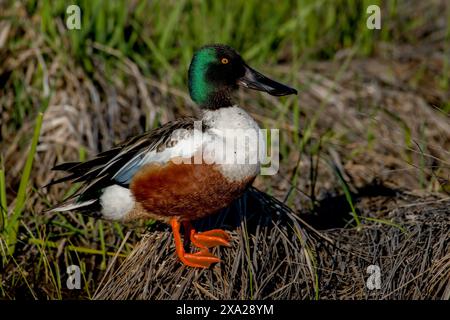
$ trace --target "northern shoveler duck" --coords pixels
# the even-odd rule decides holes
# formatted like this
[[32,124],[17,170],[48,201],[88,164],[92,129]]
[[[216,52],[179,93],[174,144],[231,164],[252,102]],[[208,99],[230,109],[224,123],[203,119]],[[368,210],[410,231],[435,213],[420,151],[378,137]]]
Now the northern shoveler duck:
[[[138,136],[131,138],[113,149],[98,154],[94,159],[83,162],[71,162],[57,165],[52,169],[70,172],[66,177],[50,182],[53,184],[65,181],[83,182],[77,193],[51,209],[51,211],[86,210],[101,213],[101,218],[125,221],[136,219],[156,219],[170,224],[173,230],[176,252],[180,260],[187,266],[206,268],[220,260],[209,252],[210,247],[229,244],[229,237],[224,230],[216,229],[198,233],[189,222],[210,215],[227,206],[250,186],[260,170],[260,162],[223,164],[212,161],[175,161],[175,159],[192,159],[197,156],[204,160],[203,154],[198,150],[207,150],[214,143],[212,138],[229,129],[246,129],[259,130],[258,125],[249,114],[232,102],[232,94],[237,90],[238,86],[266,92],[275,96],[297,94],[296,90],[272,80],[251,68],[233,48],[225,45],[208,45],[199,49],[194,55],[189,68],[188,78],[190,97],[203,110],[200,118],[189,117],[178,119]],[[190,238],[192,244],[200,249],[196,252],[190,253],[185,251],[180,233],[181,223],[184,227],[184,236]],[[195,121],[201,121],[202,139],[195,139]],[[253,152],[255,148],[244,148],[243,153]]]

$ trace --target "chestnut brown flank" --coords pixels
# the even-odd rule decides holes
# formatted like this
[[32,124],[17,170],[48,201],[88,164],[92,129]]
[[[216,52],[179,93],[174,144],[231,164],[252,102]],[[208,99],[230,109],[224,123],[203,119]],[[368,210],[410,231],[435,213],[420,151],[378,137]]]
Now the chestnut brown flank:
[[130,188],[137,202],[136,208],[128,215],[127,219],[133,219],[137,216],[143,217],[147,216],[165,221],[170,218],[176,216],[182,220],[194,220],[211,214],[225,207],[242,194],[248,185],[252,183],[255,177],[251,177],[241,182],[231,182],[226,179],[215,165],[207,164],[176,164],[170,161],[166,164],[151,163],[147,165],[138,171],[130,184]]

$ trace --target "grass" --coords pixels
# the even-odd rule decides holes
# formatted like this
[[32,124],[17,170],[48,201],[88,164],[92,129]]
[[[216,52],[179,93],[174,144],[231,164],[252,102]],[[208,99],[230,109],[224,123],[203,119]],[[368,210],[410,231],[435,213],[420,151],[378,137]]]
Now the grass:
[[[344,164],[363,164],[372,171],[383,172],[391,167],[376,167],[387,155],[398,159],[391,170],[413,170],[418,189],[442,192],[447,191],[445,160],[447,143],[442,130],[435,135],[421,121],[435,123],[436,118],[418,119],[401,111],[405,97],[401,95],[382,100],[396,90],[410,92],[447,116],[450,109],[445,94],[449,81],[449,26],[446,27],[443,49],[437,43],[435,51],[444,55],[443,68],[435,70],[428,58],[418,67],[401,68],[415,70],[399,90],[387,81],[399,73],[384,69],[373,75],[355,72],[357,60],[383,59],[402,45],[421,45],[421,34],[427,34],[428,21],[403,6],[400,1],[347,0],[256,1],[105,1],[27,0],[2,4],[0,23],[11,25],[8,40],[0,51],[0,112],[2,124],[0,154],[1,251],[5,273],[0,281],[0,296],[10,298],[17,295],[57,299],[68,297],[90,298],[130,227],[77,214],[42,214],[42,210],[76,191],[78,186],[40,189],[53,175],[49,168],[57,162],[86,159],[131,135],[156,126],[177,116],[191,114],[195,109],[186,92],[186,72],[194,49],[208,43],[226,43],[236,48],[252,66],[299,89],[299,98],[274,99],[249,93],[238,98],[265,128],[280,128],[280,175],[260,178],[261,186],[299,210],[319,208],[323,192],[336,192],[346,197],[356,224],[382,221],[373,217],[358,217],[349,189],[355,182],[345,180],[323,164],[331,147],[336,150]],[[80,264],[84,278],[82,291],[74,292],[64,288],[65,270],[69,264]],[[382,30],[370,30],[365,27],[366,7],[372,4],[382,5]],[[67,6],[74,3],[80,6],[82,14],[82,30],[66,30],[65,23]],[[143,232],[154,227],[150,223],[137,225],[118,257],[119,261],[128,255]],[[381,96],[380,100],[360,98],[375,83]],[[424,86],[435,81],[439,84],[437,98],[426,100],[435,89],[421,91]],[[254,295],[253,270],[247,270],[251,275],[250,296]],[[402,176],[396,180],[407,186],[411,181]],[[337,113],[338,101],[345,107]],[[430,8],[429,13],[440,12],[438,8]],[[314,294],[319,297],[318,286]]]
[[[298,164],[299,165],[307,144],[310,143],[312,136],[318,120],[325,110],[329,96],[326,96],[309,122],[303,132],[301,141],[298,145],[299,151],[297,166],[296,166],[294,174],[292,175],[291,184],[293,186],[297,185],[300,173]],[[334,80],[339,81],[349,62],[353,56],[352,52],[346,59],[339,69],[335,76]],[[319,156],[320,147],[318,148],[312,148],[313,152],[309,152],[310,156]],[[292,194],[291,192],[286,199],[288,205],[293,205],[290,201]],[[313,193],[310,197],[314,200],[314,195]],[[320,144],[322,141],[322,137],[320,137]],[[314,207],[314,201],[311,202]],[[295,141],[298,139],[294,139],[294,143]]]
[[[68,250],[77,252],[78,253],[86,253],[92,255],[100,255],[104,258],[106,255],[111,256],[115,256],[117,252],[108,252],[104,250],[97,250],[83,247],[79,247],[71,245],[68,245],[67,248]],[[32,244],[36,245],[40,245],[46,248],[53,248],[57,249],[58,248],[58,244],[54,242],[50,241],[44,241],[39,239],[33,238],[31,235],[30,238],[29,243]],[[120,254],[117,256],[122,257],[126,257],[126,255],[124,254]],[[103,271],[103,267],[99,267],[102,269]]]
[[[361,43],[357,50],[362,54],[369,54],[373,51],[374,37],[380,36],[366,28],[364,23],[366,16],[363,10],[368,4],[377,4],[379,1],[313,1],[309,0],[277,2],[277,11],[273,10],[273,3],[256,1],[231,1],[224,4],[213,2],[200,1],[134,2],[128,5],[126,1],[75,1],[82,9],[82,30],[68,30],[62,35],[58,29],[58,23],[65,21],[68,1],[29,1],[27,6],[29,15],[35,14],[42,17],[40,32],[45,35],[45,40],[50,46],[63,55],[74,56],[88,73],[92,72],[94,63],[88,48],[91,43],[100,43],[109,48],[117,50],[137,63],[145,75],[158,75],[167,79],[171,85],[184,85],[186,80],[183,73],[177,72],[180,68],[185,70],[195,49],[207,43],[218,42],[227,43],[240,50],[244,57],[252,61],[257,65],[269,65],[286,58],[280,55],[297,55],[291,60],[298,61],[314,57],[331,58],[336,50],[345,47],[353,47],[358,37]],[[292,45],[292,52],[286,52],[278,49]],[[114,73],[112,66],[115,62],[110,62],[107,73]],[[346,15],[338,14],[345,8]],[[388,10],[394,10],[396,5],[392,5]],[[384,40],[388,40],[388,34]]]
[[341,186],[345,196],[345,198],[351,210],[351,213],[353,217],[357,229],[360,230],[361,226],[361,223],[360,218],[355,208],[350,190],[348,185],[339,168],[334,165],[332,167],[335,174],[336,175]]
[[[30,148],[23,172],[15,201],[15,205],[13,213],[10,217],[3,216],[3,230],[2,235],[6,241],[6,245],[8,248],[8,255],[12,256],[14,253],[17,240],[17,236],[20,220],[24,207],[25,207],[27,187],[29,183],[34,157],[39,138],[43,117],[43,113],[39,113],[36,120],[35,128]],[[1,179],[0,187],[2,196],[2,208],[8,208],[6,201],[6,190],[4,180],[4,176]],[[3,176],[3,170],[0,175]]]
[[0,219],[1,217],[0,231],[3,232],[6,226],[7,220],[8,219],[7,212],[6,190],[5,172],[3,162],[3,158],[0,158],[0,212],[1,210]]

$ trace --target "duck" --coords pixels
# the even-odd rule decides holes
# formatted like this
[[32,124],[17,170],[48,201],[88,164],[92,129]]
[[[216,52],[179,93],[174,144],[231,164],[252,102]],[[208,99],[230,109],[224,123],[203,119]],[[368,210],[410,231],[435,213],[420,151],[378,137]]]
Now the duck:
[[[99,153],[92,159],[82,162],[67,162],[56,165],[53,170],[67,172],[64,177],[52,180],[47,186],[63,182],[80,183],[79,191],[47,210],[54,212],[76,211],[92,213],[103,219],[125,222],[141,219],[154,219],[170,225],[173,233],[176,254],[183,265],[196,268],[208,268],[221,260],[210,252],[211,248],[230,245],[230,237],[224,229],[213,229],[197,233],[191,222],[210,215],[228,206],[249,188],[260,171],[261,163],[257,156],[256,161],[249,161],[253,153],[264,152],[264,142],[260,144],[252,142],[231,149],[234,156],[242,152],[244,161],[235,161],[237,157],[231,157],[233,161],[223,161],[223,146],[217,148],[217,141],[230,141],[230,136],[261,129],[255,120],[242,108],[235,103],[233,96],[239,88],[255,90],[278,96],[297,94],[297,90],[267,77],[249,66],[237,51],[228,45],[214,44],[201,47],[194,54],[188,70],[188,85],[190,96],[201,111],[199,116],[178,118],[159,127],[130,138],[109,150]],[[184,245],[187,240],[194,246],[195,253],[185,249]]]

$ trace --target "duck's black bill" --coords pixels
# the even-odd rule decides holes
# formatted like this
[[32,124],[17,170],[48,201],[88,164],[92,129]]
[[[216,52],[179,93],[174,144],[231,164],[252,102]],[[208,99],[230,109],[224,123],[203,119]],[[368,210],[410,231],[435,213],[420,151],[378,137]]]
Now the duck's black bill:
[[286,95],[297,94],[297,90],[275,81],[265,76],[253,69],[248,66],[245,66],[246,71],[244,76],[238,80],[238,85],[243,87],[260,91],[263,91],[275,96],[282,96]]

